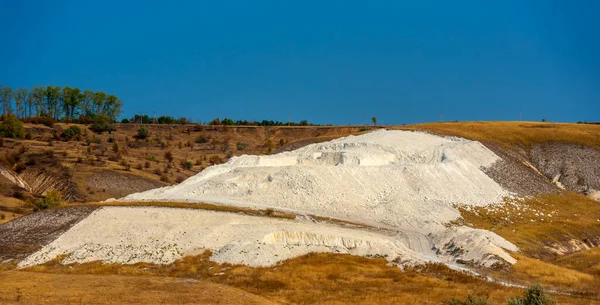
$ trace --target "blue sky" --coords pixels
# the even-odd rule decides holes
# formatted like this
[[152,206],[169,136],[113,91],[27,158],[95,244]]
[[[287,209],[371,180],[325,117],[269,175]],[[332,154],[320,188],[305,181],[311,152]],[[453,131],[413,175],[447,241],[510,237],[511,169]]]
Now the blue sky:
[[0,0],[0,34],[3,41],[0,48],[0,83],[12,87],[30,87],[34,85],[65,85],[115,94],[124,101],[124,117],[140,112],[182,116],[205,122],[217,116],[253,120],[268,119],[286,121],[289,112],[293,121],[305,119],[315,123],[356,124],[375,115],[381,123],[396,124],[437,121],[441,111],[445,120],[517,120],[521,108],[525,120],[579,121],[600,121],[600,7],[600,1],[238,1],[62,1]]

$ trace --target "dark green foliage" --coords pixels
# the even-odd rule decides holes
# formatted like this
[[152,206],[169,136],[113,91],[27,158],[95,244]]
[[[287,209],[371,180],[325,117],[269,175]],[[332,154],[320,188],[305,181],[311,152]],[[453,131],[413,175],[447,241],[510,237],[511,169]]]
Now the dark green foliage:
[[507,305],[553,305],[557,303],[550,296],[545,293],[543,289],[540,285],[537,284],[532,286],[527,288],[527,289],[524,293],[523,297],[515,297],[510,299],[507,303]]
[[111,132],[116,130],[112,120],[106,115],[96,115],[94,119],[92,125],[90,129],[95,132],[98,133],[108,132],[111,133]]
[[175,120],[173,117],[169,116],[162,116],[157,119],[158,124],[174,124]]
[[186,161],[182,163],[182,166],[187,169],[191,169],[193,165],[191,161]]
[[3,115],[2,119],[2,123],[0,125],[0,136],[8,138],[17,138],[22,139],[25,135],[25,130],[22,122],[13,115],[8,113],[7,115]]
[[75,139],[80,140],[81,138],[81,129],[77,126],[71,126],[63,131],[61,135],[61,138],[65,141],[71,141],[69,140]]
[[222,120],[221,123],[221,124],[226,125],[234,125],[234,121],[232,119],[226,118]]
[[137,139],[146,139],[149,135],[150,134],[147,128],[142,127],[138,129],[138,131],[137,135],[133,136]]

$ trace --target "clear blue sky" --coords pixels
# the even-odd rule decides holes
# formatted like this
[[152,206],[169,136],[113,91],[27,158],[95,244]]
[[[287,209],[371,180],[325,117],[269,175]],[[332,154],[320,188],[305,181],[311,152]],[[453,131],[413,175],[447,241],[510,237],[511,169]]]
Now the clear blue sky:
[[115,94],[124,101],[124,117],[140,111],[207,121],[217,116],[253,120],[268,119],[286,121],[289,112],[293,121],[306,119],[312,122],[340,124],[361,123],[363,114],[388,124],[414,123],[439,120],[440,111],[444,113],[444,120],[517,120],[522,107],[525,120],[579,121],[600,121],[600,1],[355,1],[83,1],[60,1],[0,0],[0,59],[0,83],[12,87],[31,87],[35,85],[65,85]]

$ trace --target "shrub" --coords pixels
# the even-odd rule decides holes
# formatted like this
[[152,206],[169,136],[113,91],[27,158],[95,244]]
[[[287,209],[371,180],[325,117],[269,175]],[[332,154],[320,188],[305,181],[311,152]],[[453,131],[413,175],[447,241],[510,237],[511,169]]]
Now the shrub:
[[107,141],[108,143],[112,143],[116,141],[115,140],[114,137],[110,136],[111,137],[108,137]]
[[94,134],[93,136],[90,140],[90,138],[86,139],[86,143],[89,145],[93,143],[95,144],[99,144],[101,143],[101,139],[96,137]]
[[205,136],[201,135],[200,136],[196,138],[195,142],[199,144],[203,144],[208,142],[209,141]]
[[447,300],[442,303],[445,305],[487,305],[488,303],[486,298],[482,297],[477,297],[469,296],[464,300],[466,301],[461,301],[457,299],[453,299]]
[[242,142],[237,142],[236,144],[237,150],[241,151],[245,149],[247,146],[248,145]]
[[35,202],[34,206],[36,210],[40,210],[49,208],[54,207],[60,205],[62,201],[62,197],[61,193],[57,190],[51,190],[49,191],[48,191],[43,199],[40,199]]
[[134,138],[139,139],[144,139],[148,138],[149,134],[150,134],[147,128],[142,127],[138,129],[138,131],[137,135],[134,136]]
[[144,166],[146,168],[150,168],[150,162],[149,161],[145,161]]
[[4,116],[2,123],[0,126],[0,136],[10,138],[17,138],[21,139],[25,137],[25,130],[22,122],[12,114],[9,114]]
[[117,143],[115,142],[114,141],[112,148],[112,150],[116,153],[120,152],[119,151],[119,147]]
[[22,119],[22,121],[26,123],[37,124],[42,124],[49,127],[53,127],[55,120],[48,116],[34,116],[36,117],[26,118]]
[[116,130],[116,129],[112,121],[108,116],[104,115],[99,115],[94,118],[93,123],[90,129],[95,132],[100,134],[106,131],[110,134],[111,132]]
[[23,172],[27,167],[24,162],[21,162],[17,163],[17,164],[15,168],[15,172],[19,174]]
[[169,175],[163,174],[162,176],[161,174],[160,181],[168,183],[170,182],[170,180],[168,176]]
[[507,305],[552,305],[556,304],[555,300],[554,300],[544,292],[543,288],[537,284],[527,288],[527,289],[524,293],[523,297],[515,297],[508,300]]
[[63,131],[60,136],[61,137],[63,141],[69,141],[75,138],[75,139],[80,140],[81,138],[81,129],[77,126],[71,126]]
[[171,152],[170,151],[166,151],[168,152],[165,152],[164,156],[165,158],[169,163],[173,161],[173,156]]
[[193,165],[191,161],[186,161],[182,163],[182,166],[186,169],[191,169]]
[[209,162],[213,165],[217,164],[221,164],[223,161],[221,157],[217,155],[213,155],[209,158]]

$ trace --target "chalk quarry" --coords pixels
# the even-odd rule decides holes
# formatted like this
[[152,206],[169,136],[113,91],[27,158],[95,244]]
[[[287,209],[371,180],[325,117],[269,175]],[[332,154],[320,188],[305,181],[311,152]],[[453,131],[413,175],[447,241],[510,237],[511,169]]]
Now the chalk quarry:
[[[210,167],[180,184],[130,195],[118,200],[135,202],[146,201],[200,202],[279,211],[295,214],[297,219],[284,219],[191,209],[148,207],[104,207],[95,211],[55,240],[21,262],[22,267],[43,263],[65,254],[64,263],[92,261],[96,260],[128,264],[140,262],[168,264],[184,256],[211,249],[214,261],[257,266],[271,266],[283,260],[312,252],[347,253],[372,257],[384,257],[391,263],[402,266],[431,261],[445,263],[458,269],[470,264],[488,267],[516,262],[506,250],[517,251],[515,246],[492,232],[448,224],[461,216],[456,206],[484,206],[502,202],[504,197],[513,195],[484,173],[485,169],[501,159],[481,143],[460,138],[438,136],[422,132],[380,130],[369,133],[306,146],[296,150],[273,155],[234,157],[227,163]],[[316,221],[327,218],[348,221],[359,225],[351,226],[329,221]]]

